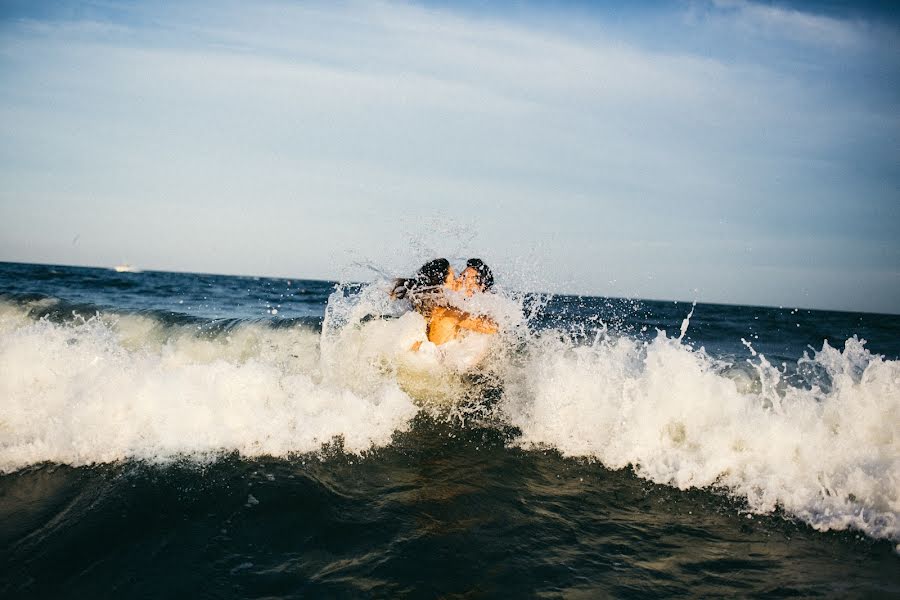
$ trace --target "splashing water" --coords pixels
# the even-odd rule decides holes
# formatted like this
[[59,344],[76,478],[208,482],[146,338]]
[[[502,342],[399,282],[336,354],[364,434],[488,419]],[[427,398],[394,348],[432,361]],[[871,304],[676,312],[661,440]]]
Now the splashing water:
[[535,341],[516,377],[510,377],[502,408],[506,418],[521,429],[520,446],[553,448],[568,456],[588,456],[613,469],[632,466],[637,474],[652,481],[685,489],[692,487],[718,487],[746,500],[750,512],[770,512],[779,508],[821,530],[855,527],[876,537],[899,538],[900,499],[900,363],[869,354],[860,339],[849,339],[842,353],[827,344],[808,361],[822,366],[831,382],[828,391],[818,385],[809,390],[782,385],[782,376],[762,355],[753,365],[760,384],[756,390],[741,389],[740,382],[726,375],[726,365],[661,333],[647,344],[626,338],[611,338],[594,345],[574,347],[550,335]]
[[[750,359],[715,356],[684,341],[697,305],[692,306],[674,339],[661,330],[650,338],[614,330],[602,319],[582,316],[538,327],[550,300],[501,293],[458,302],[470,311],[494,316],[504,330],[479,368],[500,396],[491,407],[492,418],[518,431],[511,443],[522,448],[551,448],[566,456],[588,457],[611,469],[632,468],[643,479],[680,488],[715,488],[744,500],[749,512],[765,513],[780,509],[820,530],[855,528],[877,538],[900,540],[900,363],[869,352],[863,339],[848,338],[842,351],[824,342],[819,350],[779,369],[748,343]],[[308,325],[275,328],[267,321],[239,320],[227,328],[168,321],[155,315],[98,310],[92,316],[50,315],[57,300],[1,301],[0,308],[0,470],[7,473],[42,461],[79,465],[127,460],[162,462],[185,457],[204,462],[229,451],[253,458],[315,452],[338,439],[346,452],[358,453],[389,444],[421,410],[430,410],[428,390],[441,390],[441,401],[483,402],[468,370],[439,357],[430,362],[409,352],[410,342],[422,334],[423,320],[401,303],[389,300],[384,281],[362,286],[338,286],[325,307],[321,332]]]

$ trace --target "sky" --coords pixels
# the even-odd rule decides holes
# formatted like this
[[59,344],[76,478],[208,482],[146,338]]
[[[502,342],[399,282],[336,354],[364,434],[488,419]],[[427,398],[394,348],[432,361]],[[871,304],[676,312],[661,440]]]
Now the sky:
[[473,2],[27,2],[0,0],[0,261],[110,266],[126,261],[145,269],[355,280],[406,274],[431,257],[483,257],[506,287],[564,293],[900,313],[900,18],[889,3],[763,3],[723,0],[642,3],[538,2],[493,3]]

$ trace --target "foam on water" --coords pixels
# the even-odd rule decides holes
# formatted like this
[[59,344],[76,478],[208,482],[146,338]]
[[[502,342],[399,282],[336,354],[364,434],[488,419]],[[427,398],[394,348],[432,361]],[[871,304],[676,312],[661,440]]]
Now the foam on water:
[[821,351],[801,360],[818,364],[828,374],[821,384],[807,389],[783,385],[781,372],[760,355],[753,359],[756,385],[747,385],[746,377],[733,377],[734,370],[662,333],[648,344],[627,338],[607,338],[593,345],[576,347],[549,332],[532,341],[516,374],[507,374],[502,413],[507,420],[521,429],[520,446],[554,448],[567,456],[590,457],[613,469],[631,466],[640,477],[680,488],[717,487],[745,500],[751,512],[770,512],[779,508],[821,530],[855,528],[875,537],[900,539],[900,364],[869,353],[861,340],[850,339],[842,352],[825,343]]
[[27,320],[20,310],[5,307],[0,316],[0,395],[4,399],[0,416],[0,471],[6,472],[44,461],[80,465],[129,459],[162,461],[185,456],[203,460],[224,451],[239,451],[243,456],[275,455],[316,451],[339,436],[348,451],[357,452],[388,443],[395,431],[404,429],[418,409],[394,382],[383,379],[363,395],[322,377],[318,367],[318,333],[303,329],[272,329],[252,322],[215,338],[198,337],[186,328],[167,328],[143,316],[94,317],[65,324]]
[[[360,288],[339,288],[328,303],[321,334],[304,327],[273,327],[249,320],[207,335],[195,325],[171,325],[149,315],[100,315],[61,322],[29,317],[32,307],[0,301],[0,471],[8,472],[43,461],[80,465],[129,459],[165,461],[184,456],[203,461],[231,450],[250,456],[315,452],[338,437],[347,451],[358,452],[390,443],[394,432],[405,430],[421,407],[422,390],[440,390],[446,398],[473,398],[463,369],[408,353],[410,341],[421,338],[423,322],[402,303],[389,301],[384,282]],[[601,325],[596,336],[573,337],[558,330],[529,331],[522,300],[500,294],[473,300],[457,299],[470,312],[493,315],[503,329],[484,364],[502,390],[496,416],[522,432],[512,443],[528,448],[554,448],[566,456],[589,457],[614,470],[631,466],[641,478],[680,488],[715,487],[746,500],[750,512],[781,510],[821,530],[855,528],[877,538],[900,540],[900,363],[869,353],[861,340],[850,338],[842,351],[827,345],[798,361],[798,370],[816,375],[799,388],[760,354],[741,364],[727,364],[683,343],[689,318],[675,338],[661,332],[649,342],[608,334]]]

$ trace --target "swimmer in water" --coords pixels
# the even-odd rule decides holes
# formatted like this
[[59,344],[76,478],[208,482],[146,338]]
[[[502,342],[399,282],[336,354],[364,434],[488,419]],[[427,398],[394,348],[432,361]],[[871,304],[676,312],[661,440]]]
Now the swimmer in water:
[[[498,326],[490,319],[483,316],[475,316],[445,304],[443,294],[444,290],[461,291],[468,297],[489,290],[493,284],[493,275],[488,266],[479,259],[469,259],[466,267],[457,279],[452,267],[446,259],[435,259],[422,266],[413,278],[396,280],[391,296],[398,299],[409,298],[414,309],[425,317],[427,340],[438,346],[458,337],[462,331],[470,331],[483,334],[497,334]],[[411,349],[416,351],[422,342],[416,342]]]
[[[463,330],[484,334],[495,334],[499,330],[493,320],[483,316],[473,316],[452,306],[438,305],[432,308],[428,323],[428,340],[438,346],[458,337]],[[462,292],[468,297],[488,291],[493,285],[493,275],[488,266],[479,259],[468,259],[466,268],[447,287],[452,290]]]

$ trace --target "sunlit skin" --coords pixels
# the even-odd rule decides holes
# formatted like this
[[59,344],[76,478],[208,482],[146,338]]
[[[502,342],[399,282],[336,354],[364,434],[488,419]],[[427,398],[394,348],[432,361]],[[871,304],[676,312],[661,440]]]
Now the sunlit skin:
[[445,288],[456,291],[458,290],[458,283],[456,275],[454,270],[451,265],[448,269],[444,284]]
[[[428,340],[436,345],[441,345],[456,338],[463,329],[484,334],[493,334],[498,332],[498,326],[488,317],[474,316],[452,307],[437,306],[429,313],[427,326]],[[462,291],[468,298],[483,291],[477,279],[477,272],[474,268],[468,267],[456,278],[452,267],[448,272],[444,287],[453,291]],[[417,342],[410,348],[417,351],[420,346],[421,342]]]
[[482,291],[481,285],[478,280],[478,271],[472,267],[468,267],[464,270],[463,270],[459,277],[455,279],[456,291],[463,291],[467,297],[470,297],[477,293]]

